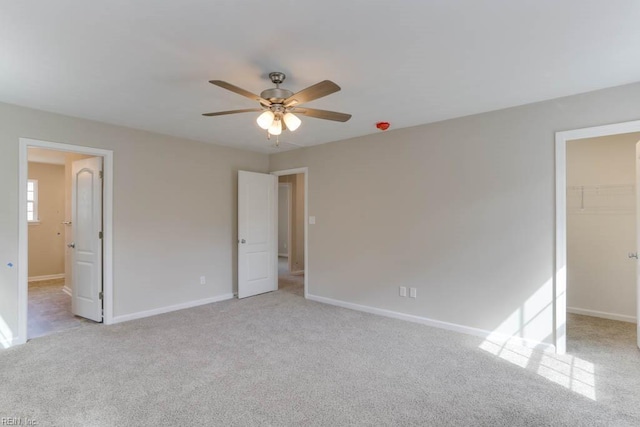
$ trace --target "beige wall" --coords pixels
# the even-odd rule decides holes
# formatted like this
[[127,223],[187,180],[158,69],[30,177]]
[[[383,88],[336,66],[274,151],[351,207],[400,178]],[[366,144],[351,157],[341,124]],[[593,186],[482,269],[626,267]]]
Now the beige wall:
[[[17,269],[18,245],[18,140],[23,137],[114,150],[114,315],[119,316],[233,293],[237,275],[237,169],[265,172],[269,169],[267,155],[202,143],[19,107],[0,103],[0,227],[0,333],[6,337],[17,334],[17,306],[18,290]],[[200,285],[199,276],[207,276],[207,285]]]
[[602,315],[632,321],[636,316],[636,261],[628,258],[627,253],[636,251],[636,209],[635,184],[636,180],[635,147],[640,138],[640,132],[606,137],[572,141],[567,143],[567,266],[567,305],[570,310],[585,314]]
[[304,216],[304,174],[297,174],[293,175],[279,176],[279,183],[290,183],[292,186],[292,199],[291,236],[292,246],[290,251],[291,261],[291,272],[298,272],[304,271],[304,225],[305,221]]
[[28,237],[29,257],[28,274],[30,278],[34,277],[60,274],[64,273],[65,241],[65,227],[61,224],[64,220],[65,198],[65,175],[64,166],[52,164],[29,162],[28,171],[28,178],[38,180],[38,211],[39,223],[30,224],[28,228]]
[[[555,132],[639,119],[640,83],[416,127],[403,129],[276,154],[270,157],[270,169],[274,171],[307,166],[309,170],[309,216],[316,216],[316,225],[309,225],[309,293],[321,297],[403,313],[547,343],[553,343],[554,207]],[[398,297],[398,286],[417,287],[417,299]]]

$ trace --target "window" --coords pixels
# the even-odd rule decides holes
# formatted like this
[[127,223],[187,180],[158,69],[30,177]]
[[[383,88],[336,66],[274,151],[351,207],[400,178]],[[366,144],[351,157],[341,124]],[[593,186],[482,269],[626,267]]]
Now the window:
[[27,218],[28,222],[39,222],[38,211],[38,180],[28,180],[27,185]]

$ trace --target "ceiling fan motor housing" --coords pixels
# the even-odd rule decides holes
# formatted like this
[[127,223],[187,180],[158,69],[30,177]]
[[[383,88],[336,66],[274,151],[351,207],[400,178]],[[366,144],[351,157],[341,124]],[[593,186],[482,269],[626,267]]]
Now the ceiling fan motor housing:
[[260,96],[263,98],[268,100],[275,104],[282,104],[283,101],[294,94],[290,90],[278,88],[271,88],[265,90],[261,92]]
[[261,97],[268,100],[274,104],[282,104],[284,100],[288,98],[293,95],[293,92],[285,89],[281,89],[278,85],[282,84],[286,77],[285,73],[279,72],[272,72],[268,74],[270,79],[276,86],[276,88],[267,89],[261,92]]

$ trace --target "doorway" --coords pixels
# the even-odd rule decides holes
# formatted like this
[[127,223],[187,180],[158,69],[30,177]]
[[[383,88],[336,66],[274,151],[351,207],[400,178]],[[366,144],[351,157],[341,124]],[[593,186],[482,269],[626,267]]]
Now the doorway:
[[304,295],[304,222],[304,173],[278,176],[278,289],[287,292],[302,296]]
[[92,157],[87,155],[32,147],[28,149],[27,213],[28,229],[28,317],[27,340],[54,333],[86,326],[93,323],[86,319],[75,315],[72,305],[73,294],[72,265],[73,248],[72,211],[72,168],[75,161]]
[[30,339],[99,322],[111,323],[112,310],[112,151],[22,138],[19,144],[19,199],[20,203],[19,244],[19,299],[18,306],[19,328],[18,343],[23,343]]
[[[578,340],[586,337],[610,339],[612,330],[618,330],[620,339],[628,341],[633,348],[640,345],[636,324],[640,309],[638,302],[638,259],[629,260],[627,253],[637,256],[638,232],[637,215],[638,167],[640,148],[635,146],[640,139],[640,121],[556,133],[556,258],[554,287],[555,331],[555,344],[557,353],[567,352],[567,338]],[[610,331],[600,334],[596,330],[601,327]]]
[[305,297],[308,292],[308,218],[308,168],[301,168],[272,172],[278,179],[278,259],[278,290]]
[[636,146],[640,140],[640,132],[572,140],[567,142],[567,327],[568,349],[574,352],[578,349],[607,345],[613,353],[615,349],[636,348],[635,328],[637,310],[636,295],[637,234],[636,225]]
[[[281,288],[296,288],[290,290],[307,298],[308,292],[309,273],[308,254],[308,223],[315,223],[315,217],[308,217],[308,171],[306,167],[297,169],[273,172],[269,174],[244,171],[238,171],[238,290],[237,294],[239,299],[279,290],[279,269],[286,278]],[[286,251],[280,252],[278,246],[278,209],[279,177],[283,177],[283,183],[291,183],[291,210],[284,208],[287,213],[282,219],[283,223],[287,223]]]

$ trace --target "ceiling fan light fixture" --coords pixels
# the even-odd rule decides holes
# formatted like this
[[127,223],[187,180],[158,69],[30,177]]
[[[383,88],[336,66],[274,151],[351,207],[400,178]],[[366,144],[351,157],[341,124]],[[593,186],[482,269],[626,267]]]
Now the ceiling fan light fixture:
[[275,116],[273,112],[269,110],[265,110],[260,116],[259,115],[256,121],[257,123],[261,128],[266,130],[271,128],[274,123],[274,120]]
[[294,131],[299,128],[300,124],[301,126],[301,121],[298,117],[293,114],[289,112],[287,112],[283,117],[283,119],[287,127],[290,131]]
[[281,134],[282,132],[282,124],[280,119],[276,119],[278,120],[274,120],[270,127],[269,126],[268,132],[272,135],[276,136]]

